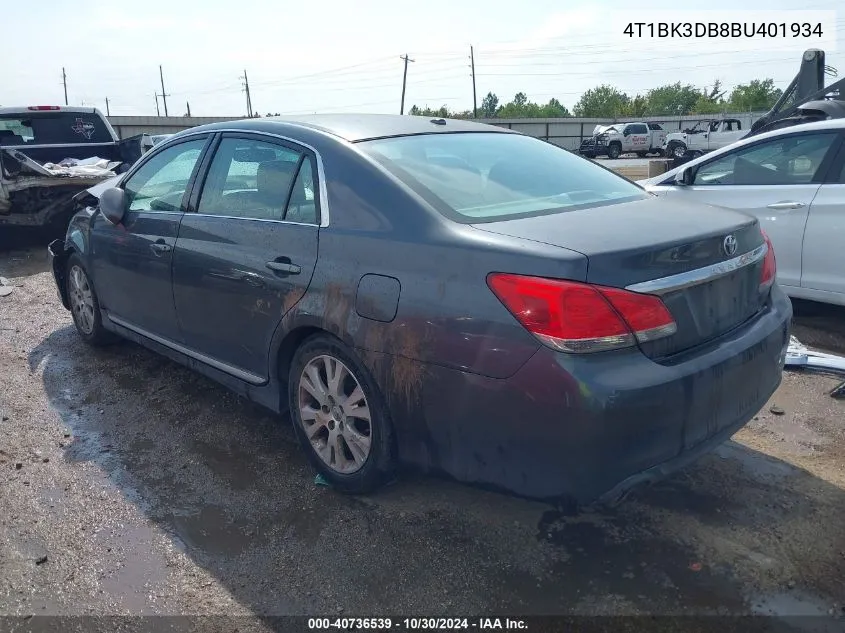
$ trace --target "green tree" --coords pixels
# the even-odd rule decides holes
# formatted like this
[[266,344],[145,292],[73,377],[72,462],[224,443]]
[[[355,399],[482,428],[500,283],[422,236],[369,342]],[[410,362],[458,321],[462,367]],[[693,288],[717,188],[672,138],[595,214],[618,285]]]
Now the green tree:
[[648,113],[648,101],[646,97],[642,95],[636,95],[626,106],[623,113],[627,116],[640,118]]
[[540,108],[540,116],[543,118],[569,117],[572,115],[567,108],[559,102],[556,98],[552,98],[548,103]]
[[726,110],[726,105],[724,101],[710,100],[706,94],[701,94],[689,114],[717,114]]
[[741,84],[736,86],[730,94],[729,101],[731,109],[739,111],[765,111],[770,109],[781,96],[782,91],[774,86],[774,80],[770,78],[763,80],[753,80],[747,84]]
[[582,117],[594,117],[611,118],[623,115],[631,99],[627,94],[610,85],[604,84],[586,91],[573,108],[575,116]]
[[499,99],[494,93],[490,92],[483,98],[479,109],[481,117],[486,118],[493,118],[496,116],[499,105]]
[[648,103],[648,113],[652,115],[668,115],[689,114],[701,95],[701,91],[692,85],[682,85],[680,81],[649,90],[646,95]]
[[413,105],[408,112],[409,115],[441,118],[454,118],[454,114],[449,111],[446,105],[444,105],[437,109],[434,109],[427,106],[423,108],[418,107],[417,105]]

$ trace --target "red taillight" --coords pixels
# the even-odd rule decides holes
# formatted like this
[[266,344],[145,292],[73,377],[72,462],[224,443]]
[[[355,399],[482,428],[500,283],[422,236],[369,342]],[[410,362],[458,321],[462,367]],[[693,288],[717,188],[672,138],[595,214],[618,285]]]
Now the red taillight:
[[672,316],[659,297],[612,288],[570,281],[492,272],[488,277],[488,286],[522,325],[546,344],[562,351],[580,353],[602,351],[633,346],[638,341],[643,342],[674,334],[677,328]]
[[28,109],[34,111],[49,111],[60,110],[60,106],[29,106]]
[[774,249],[771,240],[761,227],[761,233],[765,241],[767,249],[763,262],[761,273],[760,286],[760,291],[765,290],[771,286],[775,280],[776,276],[776,259]]

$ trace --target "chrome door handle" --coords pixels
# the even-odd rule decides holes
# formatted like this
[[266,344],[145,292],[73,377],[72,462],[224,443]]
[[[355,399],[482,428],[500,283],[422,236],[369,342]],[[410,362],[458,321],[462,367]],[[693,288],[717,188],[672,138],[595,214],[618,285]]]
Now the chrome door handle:
[[775,210],[783,210],[798,209],[804,207],[804,203],[795,201],[788,201],[784,202],[780,202],[767,205],[767,208]]
[[166,253],[172,250],[172,247],[164,242],[164,240],[159,240],[154,243],[150,245],[150,248],[156,256]]
[[288,262],[270,261],[265,264],[267,268],[276,272],[294,275],[301,273],[301,267],[295,264]]

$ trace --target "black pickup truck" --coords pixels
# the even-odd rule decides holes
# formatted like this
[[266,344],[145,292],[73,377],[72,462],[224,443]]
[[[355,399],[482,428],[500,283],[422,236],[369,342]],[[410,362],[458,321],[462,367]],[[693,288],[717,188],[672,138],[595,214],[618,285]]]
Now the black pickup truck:
[[73,196],[105,179],[125,171],[153,145],[147,134],[121,140],[102,113],[94,108],[57,106],[0,107],[0,231],[4,225],[63,228],[73,213]]

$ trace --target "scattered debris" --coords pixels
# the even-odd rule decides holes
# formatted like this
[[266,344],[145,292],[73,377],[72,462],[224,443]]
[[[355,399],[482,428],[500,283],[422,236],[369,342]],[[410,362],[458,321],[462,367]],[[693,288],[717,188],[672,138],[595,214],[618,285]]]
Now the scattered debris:
[[785,410],[781,407],[777,405],[772,405],[770,408],[770,412],[776,415],[780,416],[785,414]]
[[35,564],[37,565],[41,565],[47,562],[48,558],[49,557],[45,554],[35,560]]
[[[785,362],[785,367],[801,368],[836,373],[845,375],[845,357],[811,350],[805,346],[796,338],[792,335],[787,351]],[[845,398],[845,381],[832,390],[830,396],[836,398]]]
[[16,462],[15,465],[16,470],[21,470],[23,467],[23,463],[21,462]]
[[702,564],[699,562],[695,562],[690,564],[689,568],[691,571],[698,572],[702,570]]
[[314,481],[315,485],[329,487],[331,487],[331,484],[324,478],[322,474],[317,474]]
[[794,589],[796,585],[796,582],[793,580],[789,580],[787,584],[787,587],[790,589]]

